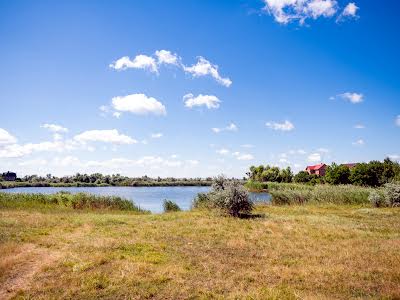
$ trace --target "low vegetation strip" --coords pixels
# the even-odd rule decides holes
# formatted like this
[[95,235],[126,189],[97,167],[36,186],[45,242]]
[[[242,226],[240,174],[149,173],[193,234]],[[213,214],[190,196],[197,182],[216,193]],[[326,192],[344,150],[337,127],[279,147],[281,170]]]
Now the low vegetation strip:
[[266,218],[242,219],[221,216],[212,211],[202,210],[154,215],[133,215],[126,211],[98,213],[88,210],[83,213],[72,209],[62,209],[58,206],[51,210],[6,208],[2,205],[0,209],[0,293],[4,298],[27,299],[252,299],[398,299],[400,295],[400,231],[400,209],[384,208],[367,208],[357,205],[259,206],[255,206],[254,213],[264,214]]
[[116,196],[101,196],[83,193],[72,194],[65,192],[60,192],[58,193],[49,195],[41,194],[19,194],[0,193],[0,208],[31,208],[62,207],[76,209],[86,209],[109,210],[118,210],[138,212],[142,213],[146,212],[129,200]]

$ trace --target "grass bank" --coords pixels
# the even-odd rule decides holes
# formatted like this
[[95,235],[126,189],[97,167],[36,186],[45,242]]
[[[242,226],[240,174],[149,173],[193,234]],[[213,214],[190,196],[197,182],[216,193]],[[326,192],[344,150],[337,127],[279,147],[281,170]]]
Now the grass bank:
[[37,209],[50,208],[56,209],[58,208],[73,209],[110,210],[118,210],[135,212],[140,213],[146,213],[146,212],[129,200],[116,196],[101,196],[83,193],[72,194],[64,192],[49,195],[41,194],[17,194],[1,193],[0,191],[0,208],[15,208],[19,209],[30,208],[39,208]]
[[257,206],[255,213],[265,216],[253,219],[241,219],[221,216],[208,211],[173,212],[159,215],[134,214],[120,210],[106,211],[88,210],[83,211],[54,206],[48,209],[9,207],[0,205],[0,298],[53,299],[127,299],[329,299],[400,298],[400,231],[400,209],[367,208],[356,205]]

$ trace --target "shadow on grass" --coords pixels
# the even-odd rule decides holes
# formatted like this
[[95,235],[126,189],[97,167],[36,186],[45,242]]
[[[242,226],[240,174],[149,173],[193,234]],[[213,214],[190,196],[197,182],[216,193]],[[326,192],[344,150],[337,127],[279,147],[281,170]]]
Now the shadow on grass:
[[264,214],[259,214],[243,213],[239,213],[238,218],[243,219],[251,219],[262,218],[266,218],[266,215]]

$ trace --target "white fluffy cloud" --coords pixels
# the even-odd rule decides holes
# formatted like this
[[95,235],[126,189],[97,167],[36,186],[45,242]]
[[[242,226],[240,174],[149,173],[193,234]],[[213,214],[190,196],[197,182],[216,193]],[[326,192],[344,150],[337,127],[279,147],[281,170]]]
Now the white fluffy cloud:
[[364,97],[363,94],[359,93],[351,92],[347,92],[339,95],[337,96],[339,97],[350,102],[354,104],[356,104],[360,103],[364,101]]
[[360,139],[352,143],[353,145],[358,146],[363,146],[365,143],[363,139]]
[[[398,115],[395,120],[396,127],[397,126],[399,126],[400,128],[400,115]],[[1,137],[0,139],[1,141]]]
[[313,153],[308,156],[308,161],[313,162],[319,162],[321,161],[321,157],[320,153]]
[[117,60],[111,64],[108,66],[116,70],[123,70],[131,68],[149,70],[149,71],[154,73],[158,73],[158,69],[157,64],[154,58],[146,55],[138,55],[132,60],[127,56],[125,56]]
[[267,122],[266,125],[269,128],[274,130],[285,131],[291,131],[296,127],[290,121],[286,120],[282,123],[274,122]]
[[254,156],[250,154],[242,154],[240,153],[236,156],[237,160],[246,160],[244,161],[253,160],[254,158]]
[[153,133],[152,135],[151,133],[151,138],[157,139],[162,137],[164,135],[161,133]]
[[214,131],[212,132],[219,133],[223,131],[237,131],[238,129],[237,125],[233,124],[235,123],[231,123],[227,126],[222,128],[217,128],[215,127],[210,130]]
[[224,86],[229,87],[232,83],[232,81],[228,78],[224,78],[220,75],[218,70],[218,66],[212,64],[207,60],[203,57],[199,56],[196,64],[189,67],[185,66],[183,68],[185,72],[189,73],[194,77],[211,76],[219,83]]
[[43,128],[47,129],[52,132],[57,133],[64,133],[68,132],[68,129],[62,126],[55,124],[46,124],[48,123],[41,125],[41,128]]
[[283,24],[287,24],[294,21],[298,21],[301,25],[309,18],[316,19],[320,17],[324,17],[328,18],[333,16],[337,13],[338,9],[337,1],[333,0],[264,0],[265,5],[264,9],[274,16],[275,20],[279,23]]
[[132,94],[125,96],[119,96],[112,98],[112,106],[116,111],[123,112],[130,112],[134,114],[143,115],[151,114],[158,115],[166,115],[166,109],[164,105],[159,101],[153,97],[149,97],[144,94]]
[[216,150],[216,153],[222,155],[227,155],[231,152],[227,149],[224,148]]
[[183,99],[186,107],[191,108],[198,106],[205,106],[209,109],[215,109],[219,108],[221,102],[216,96],[212,95],[205,95],[199,94],[198,96],[194,97],[194,95],[190,93],[183,96]]
[[17,139],[13,136],[7,131],[4,129],[0,128],[0,145],[12,144],[17,142]]
[[29,143],[21,145],[15,144],[6,145],[0,149],[0,158],[16,158],[25,156],[33,153],[34,152],[47,152],[51,151],[56,152],[61,152],[75,149],[76,147],[72,141],[62,142],[64,141],[45,141],[47,142],[33,143]]
[[346,17],[349,18],[357,18],[357,12],[359,9],[359,7],[353,2],[351,2],[346,5],[338,19],[339,20],[340,20]]
[[148,70],[149,71],[158,74],[159,72],[159,66],[164,65],[173,65],[178,67],[185,72],[190,74],[194,77],[211,76],[220,84],[224,86],[229,87],[232,83],[231,79],[222,77],[219,73],[219,68],[217,65],[213,64],[203,57],[199,56],[197,63],[191,66],[186,66],[181,62],[181,58],[177,54],[167,50],[157,50],[154,55],[154,57],[141,54],[136,56],[132,61],[128,56],[122,57],[109,65],[110,68],[117,70],[125,70],[131,68]]
[[361,124],[357,124],[353,127],[356,129],[365,129],[365,125]]
[[158,64],[165,64],[178,65],[180,64],[180,60],[177,54],[173,54],[171,51],[165,50],[158,50],[155,53],[156,58],[157,56],[157,60]]
[[86,131],[80,134],[75,136],[74,139],[78,142],[84,143],[89,142],[99,142],[119,144],[133,144],[138,142],[134,139],[126,135],[122,134],[119,133],[117,129],[113,129],[111,130],[92,130]]

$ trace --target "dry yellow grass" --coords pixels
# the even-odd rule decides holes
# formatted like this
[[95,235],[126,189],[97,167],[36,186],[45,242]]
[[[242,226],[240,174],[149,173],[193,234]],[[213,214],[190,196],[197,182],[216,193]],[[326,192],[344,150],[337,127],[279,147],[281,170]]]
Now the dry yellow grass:
[[57,299],[61,298],[86,299],[94,298],[115,299],[305,299],[383,299],[400,298],[400,209],[375,209],[356,206],[309,206],[257,207],[257,212],[266,215],[262,218],[248,219],[235,219],[200,211],[171,213],[159,215],[136,215],[125,212],[82,212],[52,209],[46,210],[0,208],[0,298]]

